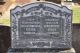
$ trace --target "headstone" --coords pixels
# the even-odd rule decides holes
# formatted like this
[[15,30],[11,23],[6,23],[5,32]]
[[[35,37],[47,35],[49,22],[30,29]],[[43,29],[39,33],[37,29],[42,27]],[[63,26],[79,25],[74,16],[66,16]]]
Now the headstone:
[[22,6],[18,6],[11,10],[11,40],[12,38],[11,48],[20,49],[25,49],[23,48],[32,49],[42,49],[40,48],[47,49],[68,49],[72,47],[71,40],[71,25],[72,15],[71,10],[64,6],[58,5],[59,4],[55,4],[48,2],[34,2],[36,3],[32,3],[27,5]]

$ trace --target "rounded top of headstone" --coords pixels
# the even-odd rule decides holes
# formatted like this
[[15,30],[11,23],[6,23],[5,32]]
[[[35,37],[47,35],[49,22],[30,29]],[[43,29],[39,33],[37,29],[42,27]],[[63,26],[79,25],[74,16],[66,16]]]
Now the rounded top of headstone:
[[[51,8],[53,8],[57,10],[58,9],[68,12],[72,13],[71,12],[72,10],[68,8],[67,7],[60,4],[52,3],[54,2],[42,1],[35,1],[37,2],[33,2],[26,4],[16,6],[14,9],[11,10],[14,10],[19,9],[19,10],[23,8],[23,9],[26,8],[26,9],[36,6],[35,7],[37,6],[40,7],[47,6]],[[27,8],[26,7],[27,5]]]

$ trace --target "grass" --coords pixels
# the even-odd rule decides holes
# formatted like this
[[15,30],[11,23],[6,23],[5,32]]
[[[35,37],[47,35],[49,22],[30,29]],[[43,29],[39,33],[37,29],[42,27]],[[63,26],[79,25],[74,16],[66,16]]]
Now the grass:
[[80,7],[78,7],[74,6],[73,8],[72,6],[73,14],[73,18],[72,22],[75,23],[80,23]]
[[0,18],[0,25],[10,26],[10,19],[8,18]]

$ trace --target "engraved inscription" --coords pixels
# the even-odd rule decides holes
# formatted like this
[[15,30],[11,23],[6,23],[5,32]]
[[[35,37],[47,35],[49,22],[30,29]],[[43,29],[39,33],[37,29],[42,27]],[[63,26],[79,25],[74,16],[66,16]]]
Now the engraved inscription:
[[12,34],[11,32],[12,36],[11,34],[12,38],[12,43],[15,43],[11,45],[13,46],[11,47],[16,48],[68,48],[72,45],[69,44],[71,44],[70,39],[71,41],[71,10],[70,10],[63,6],[59,6],[55,4],[43,2],[38,2],[40,3],[34,3],[27,5],[26,5],[22,7],[16,7],[15,9],[11,10],[11,22],[12,20],[11,26]]

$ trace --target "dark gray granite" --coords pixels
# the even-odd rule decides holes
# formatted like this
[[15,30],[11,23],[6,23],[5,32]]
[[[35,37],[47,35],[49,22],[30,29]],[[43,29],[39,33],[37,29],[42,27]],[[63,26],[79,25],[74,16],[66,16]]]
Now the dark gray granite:
[[11,43],[12,42],[11,44],[12,48],[48,48],[59,49],[63,48],[63,49],[67,48],[71,48],[72,46],[71,41],[72,43],[71,39],[72,31],[71,33],[72,15],[71,10],[64,6],[61,6],[59,5],[46,2],[36,2],[38,3],[33,3],[23,6],[22,7],[18,6],[15,8],[11,10],[11,35],[12,39]]

